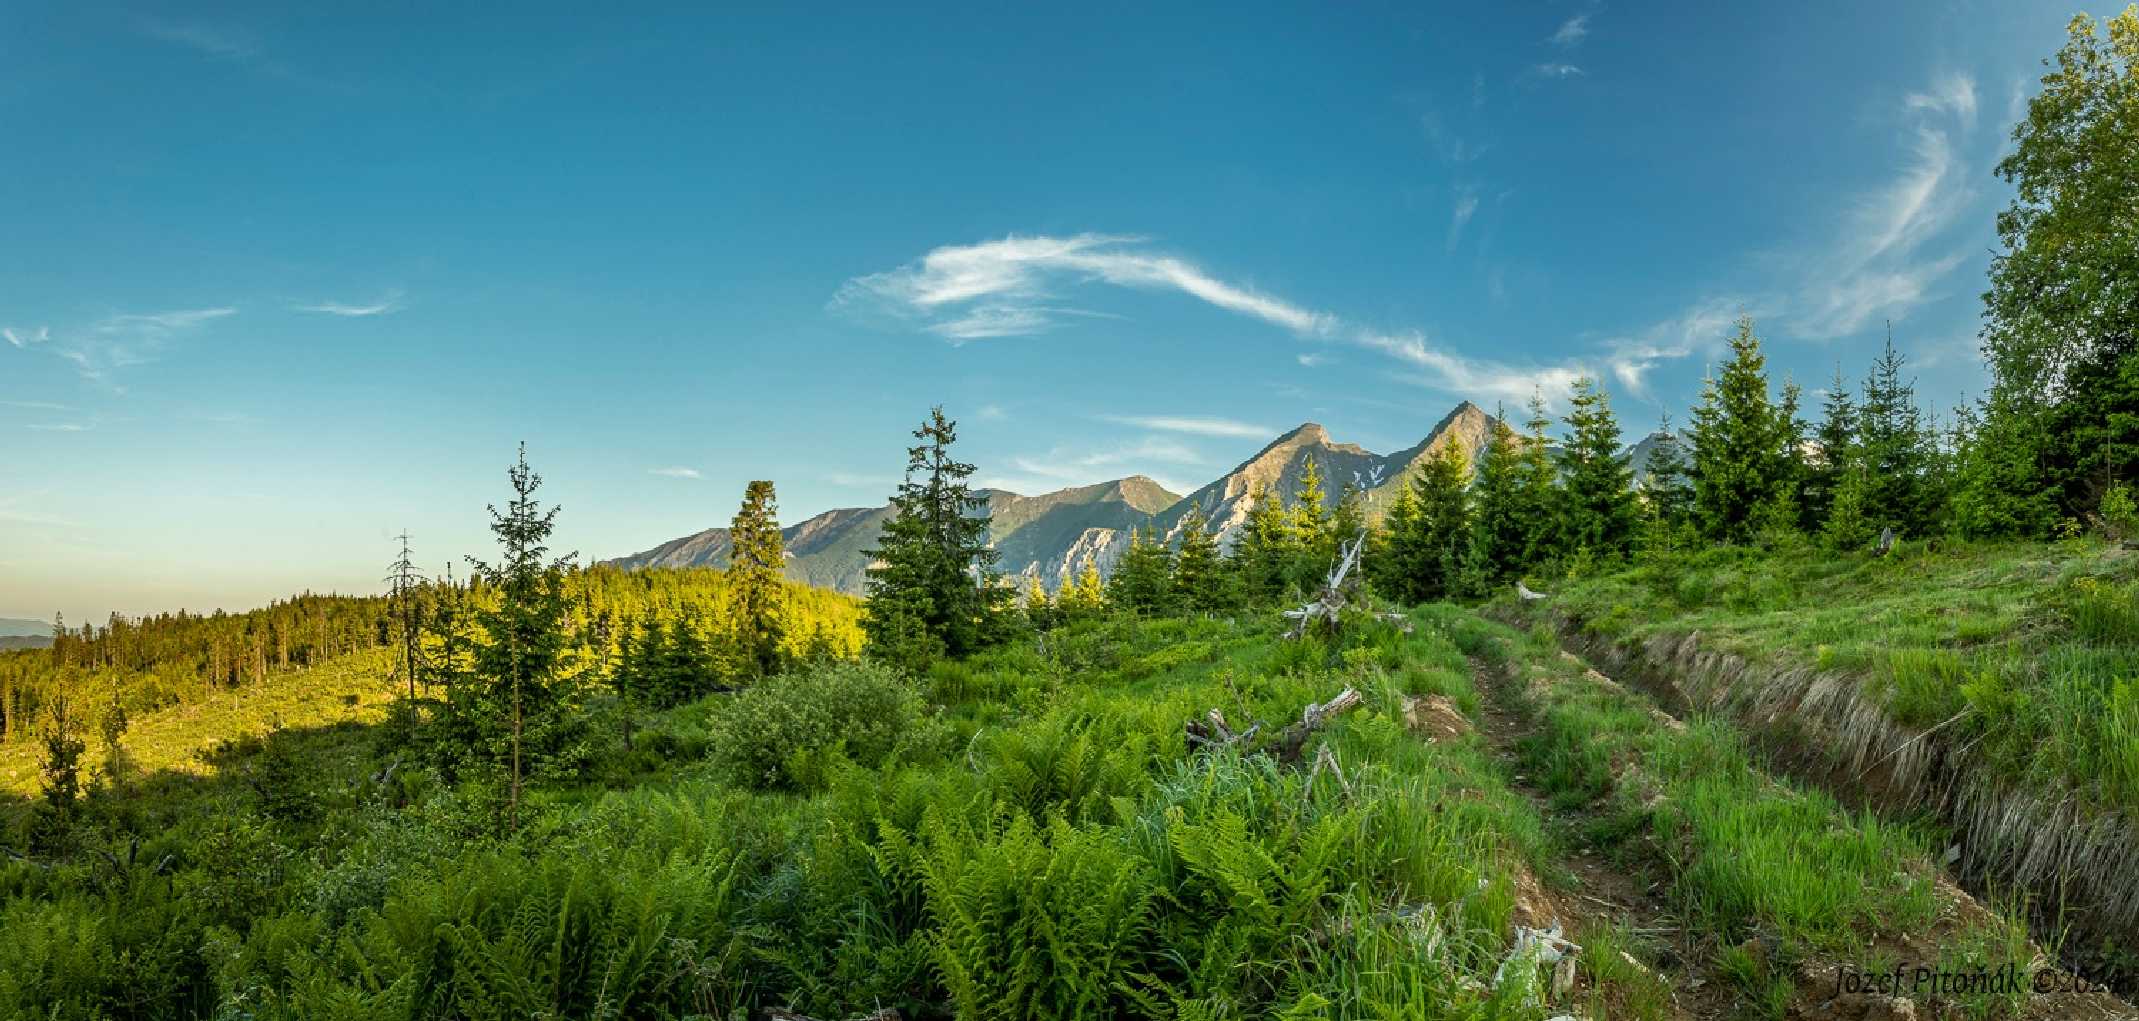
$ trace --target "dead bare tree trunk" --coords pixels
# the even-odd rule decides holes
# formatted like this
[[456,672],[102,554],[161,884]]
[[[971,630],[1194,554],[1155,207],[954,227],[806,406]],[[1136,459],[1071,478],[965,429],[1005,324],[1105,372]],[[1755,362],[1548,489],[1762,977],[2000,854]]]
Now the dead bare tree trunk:
[[1326,628],[1334,629],[1341,611],[1347,603],[1350,590],[1357,586],[1352,574],[1358,563],[1366,540],[1366,532],[1362,531],[1355,540],[1340,545],[1340,556],[1315,599],[1298,609],[1285,611],[1283,616],[1296,622],[1283,636],[1288,639],[1296,639],[1305,635],[1310,627],[1319,622]]

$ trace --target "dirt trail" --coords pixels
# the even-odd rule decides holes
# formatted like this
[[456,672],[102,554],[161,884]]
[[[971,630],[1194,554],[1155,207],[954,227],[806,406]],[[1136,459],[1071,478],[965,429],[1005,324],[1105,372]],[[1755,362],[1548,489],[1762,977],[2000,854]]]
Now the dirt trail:
[[[1504,674],[1472,658],[1470,671],[1482,696],[1478,724],[1480,734],[1508,766],[1512,788],[1531,802],[1549,829],[1561,835],[1571,851],[1563,860],[1572,888],[1546,892],[1572,935],[1592,928],[1616,927],[1645,948],[1647,962],[1627,961],[1630,967],[1653,973],[1665,982],[1670,1000],[1663,1017],[1700,1021],[1733,1017],[1733,994],[1712,970],[1712,954],[1705,951],[1694,933],[1663,897],[1661,880],[1626,869],[1586,843],[1581,834],[1597,817],[1593,811],[1556,809],[1544,789],[1524,771],[1519,743],[1532,732],[1532,726],[1518,710]],[[1604,1017],[1619,1016],[1606,996]]]

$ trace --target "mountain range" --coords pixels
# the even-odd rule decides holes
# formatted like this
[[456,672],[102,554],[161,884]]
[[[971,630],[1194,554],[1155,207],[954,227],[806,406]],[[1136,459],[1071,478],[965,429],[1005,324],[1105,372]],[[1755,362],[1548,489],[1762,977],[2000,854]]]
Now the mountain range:
[[[1467,400],[1446,414],[1419,443],[1391,454],[1377,454],[1355,444],[1334,442],[1324,427],[1311,421],[1287,432],[1229,472],[1183,497],[1145,477],[1137,476],[1031,496],[995,489],[981,491],[990,499],[991,540],[1001,555],[997,568],[1007,575],[1035,577],[1050,589],[1059,588],[1089,557],[1105,573],[1125,547],[1132,528],[1151,528],[1176,541],[1191,510],[1200,508],[1223,547],[1232,544],[1262,488],[1289,505],[1310,460],[1323,475],[1326,503],[1333,505],[1348,485],[1361,490],[1370,515],[1379,515],[1419,465],[1451,443],[1459,443],[1473,460],[1488,437],[1492,416]],[[858,594],[863,590],[868,557],[893,509],[888,505],[830,510],[783,529],[789,579]],[[607,561],[614,566],[726,566],[730,550],[728,528],[716,527],[666,542],[646,551]]]

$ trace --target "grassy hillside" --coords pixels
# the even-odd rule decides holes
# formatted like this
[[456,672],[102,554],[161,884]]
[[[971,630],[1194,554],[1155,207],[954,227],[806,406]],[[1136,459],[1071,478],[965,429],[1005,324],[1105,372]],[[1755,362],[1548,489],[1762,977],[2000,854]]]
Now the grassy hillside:
[[[386,727],[316,726],[218,750],[216,772],[141,784],[101,808],[121,834],[110,859],[0,864],[0,1017],[718,1017],[778,1006],[829,1019],[894,1007],[906,1017],[1379,1017],[1475,1019],[1769,1017],[1827,1002],[1835,967],[1914,953],[1956,968],[2034,960],[2024,930],[1941,881],[1931,835],[1886,824],[1764,774],[1726,723],[1683,724],[1637,694],[1560,657],[1546,634],[1523,636],[1454,607],[1426,607],[1398,626],[1357,620],[1339,642],[1277,640],[1280,618],[1098,620],[1032,636],[912,679],[875,667],[826,663],[606,731],[595,771],[543,789],[518,833],[501,833],[492,803],[414,767],[395,773]],[[1962,1016],[2090,1017],[2099,1000],[1973,997],[1941,1001]],[[1286,756],[1280,731],[1349,687],[1362,701]],[[324,673],[280,703],[334,725],[339,684]],[[1190,742],[1185,725],[1217,713],[1252,737],[1216,750]],[[141,721],[176,760],[189,739],[179,721]]]
[[[243,688],[214,691],[199,700],[173,705],[131,720],[120,744],[134,772],[205,776],[215,769],[204,755],[223,742],[263,737],[280,729],[306,729],[348,724],[373,724],[382,719],[397,690],[390,680],[390,650],[374,649],[353,653],[309,669],[270,673],[264,680]],[[0,743],[0,793],[27,797],[37,791],[42,742],[24,740]],[[86,768],[104,768],[107,756],[102,743],[91,738],[83,761]]]

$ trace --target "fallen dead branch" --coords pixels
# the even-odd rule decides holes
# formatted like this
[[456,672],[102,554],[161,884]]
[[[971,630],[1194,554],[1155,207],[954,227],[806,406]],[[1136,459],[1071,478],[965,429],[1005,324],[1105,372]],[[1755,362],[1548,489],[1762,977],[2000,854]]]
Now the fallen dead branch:
[[1307,740],[1336,716],[1355,708],[1363,699],[1359,692],[1348,687],[1326,703],[1310,703],[1303,710],[1301,720],[1284,728],[1266,743],[1251,748],[1252,739],[1263,729],[1260,723],[1238,732],[1234,731],[1222,712],[1214,707],[1202,719],[1190,719],[1184,726],[1190,748],[1242,748],[1253,754],[1268,754],[1288,763],[1297,761]]

